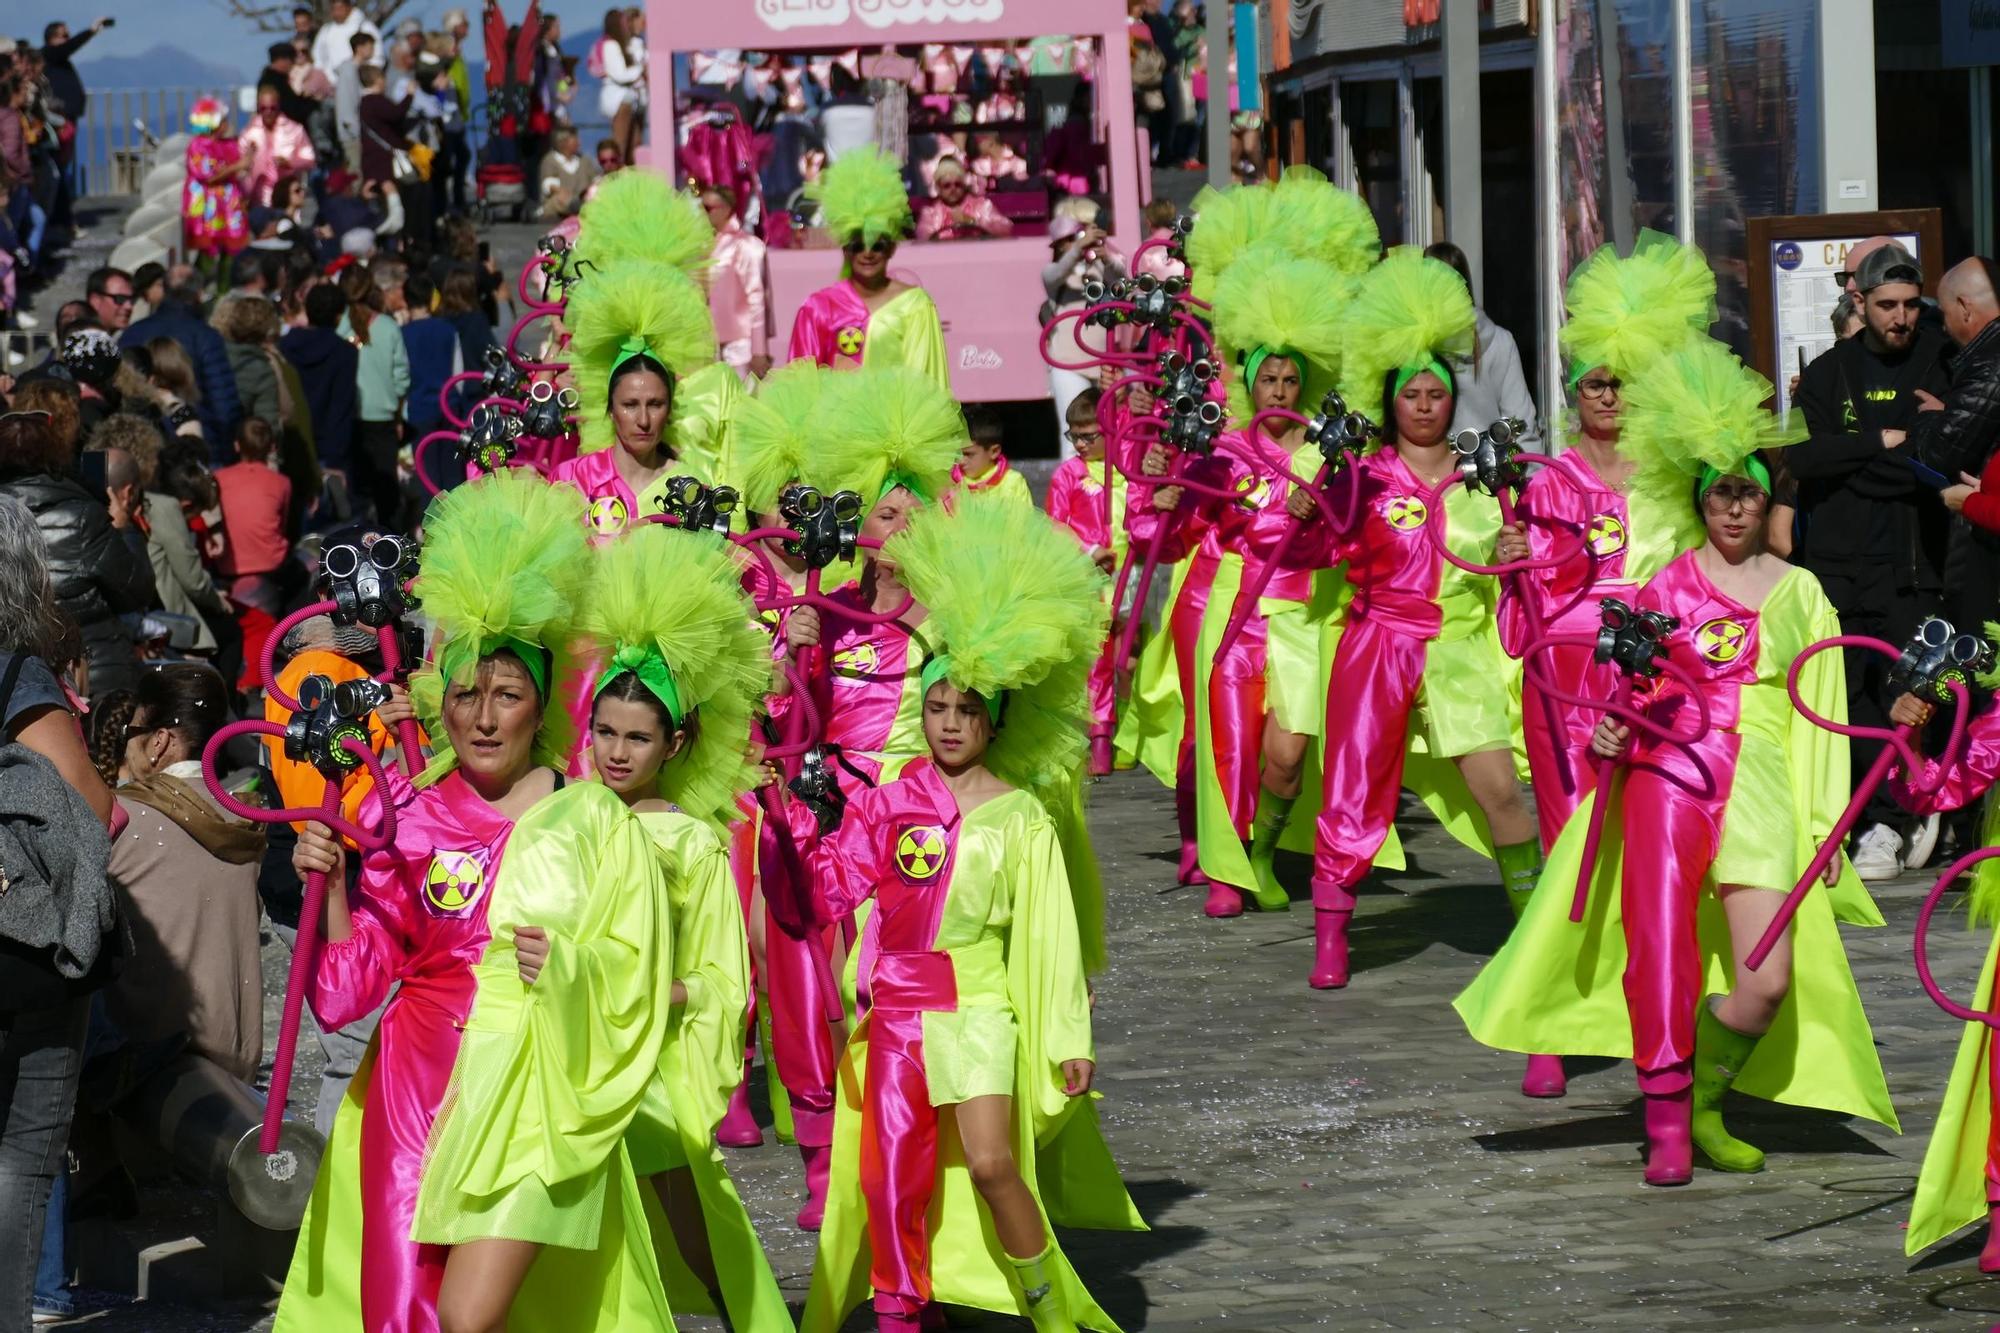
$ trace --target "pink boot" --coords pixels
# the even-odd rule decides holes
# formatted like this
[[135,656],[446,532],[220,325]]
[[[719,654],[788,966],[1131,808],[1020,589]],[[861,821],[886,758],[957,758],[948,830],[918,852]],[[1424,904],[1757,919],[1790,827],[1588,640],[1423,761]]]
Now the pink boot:
[[1231,918],[1241,916],[1244,909],[1242,892],[1234,887],[1210,880],[1204,914],[1211,918]]
[[1978,1260],[1978,1267],[1981,1272],[1991,1274],[2000,1272],[2000,1203],[1989,1204],[1989,1225],[1988,1234]]
[[1645,1095],[1646,1164],[1644,1172],[1645,1183],[1654,1186],[1675,1186],[1687,1184],[1692,1176],[1692,1146],[1691,1137],[1692,1087],[1688,1086],[1671,1093]]
[[933,1326],[924,1318],[932,1306],[913,1297],[877,1294],[873,1301],[878,1333],[924,1333]]
[[796,1219],[797,1226],[804,1231],[818,1231],[823,1223],[830,1170],[830,1147],[822,1146],[816,1147],[802,1144],[798,1147],[805,1166],[807,1198]]
[[1315,911],[1315,966],[1309,978],[1309,985],[1316,990],[1344,988],[1349,979],[1349,964],[1347,934],[1351,911],[1319,909]]
[[1111,738],[1107,735],[1092,735],[1090,742],[1089,775],[1099,777],[1108,776],[1113,772],[1114,766]]
[[1527,1057],[1526,1069],[1520,1086],[1524,1096],[1532,1098],[1560,1098],[1566,1094],[1566,1076],[1560,1055],[1531,1055]]
[[1184,780],[1175,790],[1177,822],[1181,839],[1181,851],[1178,875],[1180,884],[1201,885],[1209,882],[1200,867],[1195,815],[1195,803],[1191,771],[1182,773]]
[[747,1092],[748,1064],[746,1061],[744,1081],[739,1083],[729,1099],[726,1111],[717,1131],[717,1141],[721,1146],[731,1148],[745,1148],[761,1146],[762,1140],[761,1129],[756,1122],[749,1107]]

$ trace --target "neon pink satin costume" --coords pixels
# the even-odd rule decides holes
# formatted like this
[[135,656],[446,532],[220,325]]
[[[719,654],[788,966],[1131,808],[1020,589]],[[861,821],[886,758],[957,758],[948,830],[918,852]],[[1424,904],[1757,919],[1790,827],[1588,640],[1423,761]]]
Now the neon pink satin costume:
[[[1111,552],[1114,571],[1124,559],[1128,543],[1125,532],[1127,489],[1125,479],[1104,459],[1092,465],[1079,455],[1063,461],[1052,475],[1046,501],[1047,512],[1053,520],[1070,528],[1093,556],[1105,551]],[[1094,663],[1088,680],[1094,733],[1108,733],[1115,720],[1116,669],[1109,653],[1102,653]],[[1116,609],[1110,632],[1114,639],[1119,631]]]
[[[1595,634],[1601,625],[1600,602],[1606,595],[1626,600],[1678,553],[1679,541],[1667,516],[1650,513],[1642,498],[1636,521],[1627,498],[1601,479],[1578,449],[1570,449],[1551,464],[1534,469],[1516,510],[1526,525],[1532,557],[1538,560],[1568,549],[1578,554],[1554,566],[1503,579],[1497,612],[1502,645],[1511,656],[1520,657],[1536,637],[1553,634]],[[1541,843],[1544,853],[1553,846],[1564,825],[1595,785],[1596,763],[1587,751],[1599,714],[1546,699],[1528,676],[1522,682],[1523,731],[1535,793]],[[1594,664],[1590,647],[1568,645],[1543,651],[1538,669],[1549,672],[1564,691],[1608,700],[1626,688],[1614,670]],[[1535,625],[1521,596],[1524,581],[1533,599]],[[1560,478],[1543,475],[1559,468],[1566,474]]]
[[366,856],[351,909],[353,932],[347,940],[326,943],[308,999],[317,1020],[329,1031],[355,1021],[388,1000],[377,1029],[359,1131],[364,1265],[359,1277],[362,1326],[370,1333],[428,1333],[437,1329],[436,1299],[447,1250],[409,1241],[427,1139],[445,1094],[475,990],[472,970],[488,944],[487,904],[513,824],[492,808],[455,772],[420,793],[391,770],[388,796],[397,806],[397,839],[392,850]]
[[753,356],[769,354],[770,316],[766,301],[766,275],[767,253],[765,243],[746,232],[733,216],[728,225],[717,233],[708,276],[710,307],[717,333],[721,359],[731,365],[746,382],[750,382],[749,363]]
[[551,483],[567,483],[581,491],[588,501],[587,522],[594,544],[602,544],[616,538],[632,522],[643,517],[639,499],[616,470],[613,447],[572,458],[556,465],[548,475]]
[[[1270,624],[1261,609],[1254,611],[1220,663],[1206,660],[1198,646],[1210,596],[1227,555],[1240,558],[1243,568],[1229,586],[1238,587],[1255,579],[1289,525],[1286,503],[1292,485],[1288,478],[1266,479],[1233,455],[1219,452],[1197,460],[1185,475],[1203,484],[1231,489],[1237,498],[1227,501],[1205,496],[1184,496],[1181,509],[1167,516],[1152,507],[1153,487],[1134,484],[1125,522],[1130,541],[1143,549],[1164,521],[1170,525],[1162,551],[1161,563],[1191,560],[1169,618],[1182,698],[1189,712],[1177,762],[1176,801],[1186,867],[1192,850],[1199,866],[1199,797],[1204,785],[1196,781],[1196,726],[1208,728],[1226,814],[1239,839],[1248,838],[1260,791]],[[1261,600],[1304,604],[1311,595],[1312,540],[1295,540],[1288,563],[1272,575]],[[1191,712],[1204,692],[1208,700],[1208,717],[1198,718]]]
[[316,166],[317,158],[306,128],[281,114],[268,130],[261,118],[253,118],[240,135],[241,149],[252,157],[253,165],[246,187],[251,206],[269,207],[276,184],[287,176],[304,176]]
[[[1300,544],[1326,542],[1320,564],[1345,563],[1354,595],[1330,673],[1325,713],[1345,723],[1325,728],[1323,803],[1315,834],[1313,898],[1318,911],[1352,912],[1355,886],[1369,872],[1392,827],[1402,785],[1412,711],[1423,706],[1437,759],[1448,759],[1510,745],[1512,724],[1494,698],[1503,661],[1491,619],[1492,580],[1467,573],[1443,560],[1423,530],[1428,517],[1420,481],[1391,446],[1368,454],[1350,473],[1360,486],[1359,516],[1352,532],[1332,534],[1323,518],[1309,525]],[[1499,520],[1494,502],[1454,483],[1443,495],[1445,538],[1460,556],[1489,557]],[[1443,679],[1430,689],[1427,670],[1441,668]]]

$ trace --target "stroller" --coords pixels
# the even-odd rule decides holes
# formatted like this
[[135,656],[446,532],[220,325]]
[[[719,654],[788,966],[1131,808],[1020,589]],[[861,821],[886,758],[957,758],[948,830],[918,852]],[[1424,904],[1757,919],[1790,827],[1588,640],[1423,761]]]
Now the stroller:
[[531,0],[519,26],[509,28],[497,0],[486,0],[482,22],[486,51],[487,101],[472,115],[475,133],[483,129],[483,141],[477,151],[474,176],[480,220],[489,224],[503,216],[518,223],[527,219],[531,203],[527,174],[518,139],[537,111],[533,105],[534,62],[541,23],[538,0]]

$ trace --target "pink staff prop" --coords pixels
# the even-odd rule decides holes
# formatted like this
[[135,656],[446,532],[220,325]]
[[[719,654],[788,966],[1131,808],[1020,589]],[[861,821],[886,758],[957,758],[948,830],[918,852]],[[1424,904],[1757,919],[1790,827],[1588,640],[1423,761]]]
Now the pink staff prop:
[[[1615,597],[1601,602],[1605,625],[1598,635],[1549,635],[1530,645],[1523,655],[1524,670],[1547,699],[1615,718],[1665,744],[1692,745],[1709,731],[1710,719],[1707,703],[1694,678],[1665,657],[1665,640],[1678,627],[1674,617],[1634,610]],[[1628,700],[1600,700],[1561,689],[1540,670],[1540,653],[1558,646],[1588,646],[1599,663],[1616,665],[1630,686]],[[1597,757],[1597,783],[1569,917],[1574,924],[1583,920],[1596,867],[1612,782],[1623,757]],[[1673,678],[1692,702],[1693,726],[1679,731],[1654,721],[1644,709],[1653,692],[1652,681],[1663,675]]]
[[[209,740],[202,757],[204,779],[217,804],[241,818],[264,824],[318,821],[368,852],[388,847],[395,837],[395,811],[386,797],[386,773],[368,744],[365,714],[387,700],[387,688],[372,680],[346,682],[336,687],[324,676],[309,676],[301,689],[303,707],[287,727],[259,720],[240,721],[223,727]],[[284,741],[287,757],[314,763],[326,781],[319,808],[271,810],[244,804],[222,786],[217,770],[222,746],[240,735],[276,736]],[[326,890],[326,874],[314,870],[306,880],[259,1145],[266,1157],[276,1153],[288,1098],[307,983],[317,973]],[[382,794],[379,829],[364,829],[341,814],[341,779],[357,767],[365,768]]]
[[1976,849],[1966,854],[1940,874],[1927,894],[1918,914],[1913,935],[1913,956],[1919,980],[1934,1003],[1946,1013],[1963,1021],[1979,1023],[2000,1032],[2000,1008],[1993,1012],[1981,1012],[1958,1004],[1945,994],[1934,978],[1929,960],[1928,935],[1931,919],[1944,894],[1959,877],[1972,872],[1978,864],[2000,855],[2000,846],[1989,846]]
[[[1973,674],[1968,663],[1946,661],[1940,653],[1935,661],[1911,659],[1925,647],[1924,637],[1934,624],[1943,626],[1946,641],[1973,638],[1956,634],[1947,623],[1932,617],[1919,627],[1910,648],[1902,650],[1871,636],[1839,635],[1809,646],[1793,663],[1786,681],[1795,709],[1812,724],[1845,737],[1881,740],[1884,746],[1855,789],[1851,799],[1745,962],[1751,970],[1759,969],[1790,924],[1808,892],[1844,848],[1846,838],[1899,757],[1914,791],[1934,791],[1964,746],[1970,711],[1965,682]],[[1891,681],[1905,684],[1910,692],[1934,699],[1948,696],[1955,705],[1949,743],[1935,779],[1921,779],[1924,764],[1912,745],[1920,729],[1913,727],[1888,729],[1836,722],[1814,712],[1799,695],[1799,679],[1806,663],[1823,651],[1847,647],[1863,648],[1886,655],[1898,664]],[[1929,647],[1947,649],[1947,641]]]

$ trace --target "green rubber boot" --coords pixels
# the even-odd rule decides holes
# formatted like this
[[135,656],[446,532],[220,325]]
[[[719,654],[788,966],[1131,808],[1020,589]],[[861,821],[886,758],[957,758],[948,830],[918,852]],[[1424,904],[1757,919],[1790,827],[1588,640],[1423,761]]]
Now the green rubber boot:
[[1037,1333],[1079,1333],[1065,1306],[1061,1293],[1054,1291],[1043,1267],[1053,1251],[1052,1243],[1041,1254],[1027,1260],[1009,1255],[1008,1260],[1021,1287],[1031,1324]]
[[1761,1150],[1730,1135],[1723,1124],[1720,1108],[1723,1098],[1762,1037],[1735,1031],[1718,1018],[1711,1003],[1704,1001],[1698,1012],[1693,1068],[1692,1140],[1717,1170],[1750,1174],[1764,1168],[1765,1156]]
[[1515,920],[1520,920],[1541,876],[1543,861],[1538,839],[1496,847],[1495,858],[1509,907]]
[[1275,857],[1279,842],[1297,798],[1278,796],[1266,787],[1261,789],[1248,855],[1254,878],[1252,892],[1260,911],[1287,910],[1290,898],[1275,876]]

